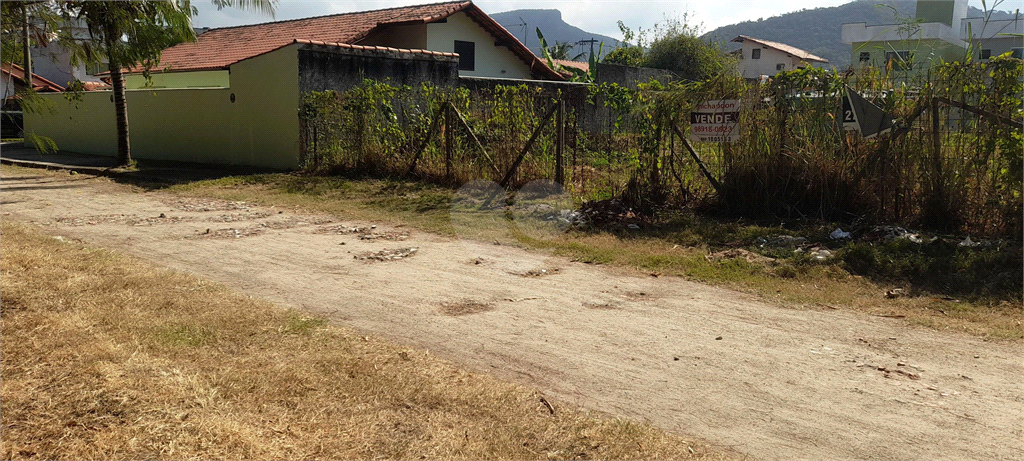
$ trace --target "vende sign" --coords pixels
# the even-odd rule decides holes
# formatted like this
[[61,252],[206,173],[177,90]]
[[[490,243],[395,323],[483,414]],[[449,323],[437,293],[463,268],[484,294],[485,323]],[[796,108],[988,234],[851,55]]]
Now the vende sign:
[[691,140],[705,142],[735,142],[739,135],[738,125],[740,100],[715,100],[702,103],[695,107],[690,116],[691,129],[690,136]]

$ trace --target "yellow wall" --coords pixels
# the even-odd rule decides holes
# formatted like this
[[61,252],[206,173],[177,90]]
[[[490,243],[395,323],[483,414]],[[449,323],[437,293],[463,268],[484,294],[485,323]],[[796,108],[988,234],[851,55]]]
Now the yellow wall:
[[[133,158],[170,160],[217,164],[228,164],[287,169],[298,168],[299,147],[297,46],[293,45],[231,66],[231,88],[144,89],[127,91],[130,139]],[[25,114],[26,131],[52,138],[60,149],[87,154],[116,156],[115,113],[110,91],[84,93],[80,102],[71,104],[60,94],[40,94],[54,103],[55,114]],[[230,95],[235,93],[235,102],[231,102]]]
[[151,86],[146,86],[146,79],[140,74],[132,74],[125,77],[126,88],[130,89],[147,88],[161,88],[226,87],[230,86],[230,79],[229,72],[225,70],[219,71],[180,72],[158,73],[153,73]]
[[454,52],[454,40],[475,42],[475,71],[459,71],[460,76],[524,79],[533,78],[529,67],[506,47],[502,46],[494,46],[496,39],[464,13],[460,12],[447,18],[447,23],[432,23],[427,26],[427,49],[433,51]]

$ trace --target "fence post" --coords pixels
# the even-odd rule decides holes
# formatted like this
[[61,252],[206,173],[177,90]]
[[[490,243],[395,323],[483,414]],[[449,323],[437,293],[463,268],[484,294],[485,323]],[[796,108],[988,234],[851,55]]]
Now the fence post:
[[524,147],[520,152],[513,164],[499,184],[503,188],[507,187],[518,168],[525,157],[545,126],[551,119],[558,107],[554,104],[545,114]]
[[452,174],[452,168],[454,145],[454,136],[453,131],[454,127],[452,123],[451,108],[451,102],[446,102],[444,106],[445,141],[445,175],[446,179],[450,179]]
[[941,156],[942,144],[940,125],[939,98],[932,98],[931,114],[932,118],[933,170],[932,199],[935,207],[932,211],[936,211],[945,206],[942,169],[942,160]]
[[560,185],[564,186],[564,155],[565,133],[565,100],[560,98],[558,102],[558,108],[556,126],[557,131],[556,142],[556,153],[555,176],[555,181]]

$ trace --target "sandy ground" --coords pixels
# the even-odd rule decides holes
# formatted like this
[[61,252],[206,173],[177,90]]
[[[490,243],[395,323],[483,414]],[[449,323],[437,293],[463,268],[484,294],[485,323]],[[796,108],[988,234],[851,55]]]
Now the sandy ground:
[[[1,219],[41,225],[52,234],[126,252],[222,283],[242,292],[324,315],[337,323],[404,344],[428,349],[475,371],[492,373],[542,390],[558,404],[572,404],[649,422],[665,429],[733,448],[759,459],[1024,459],[1024,367],[1021,342],[989,342],[980,338],[910,326],[900,321],[838,310],[810,311],[773,306],[748,295],[673,278],[660,278],[579,263],[504,246],[444,238],[406,228],[350,229],[374,225],[326,216],[305,216],[286,210],[213,200],[183,199],[162,192],[138,193],[103,179],[33,171],[4,174],[0,187]],[[372,252],[409,249],[401,259],[362,258]]]

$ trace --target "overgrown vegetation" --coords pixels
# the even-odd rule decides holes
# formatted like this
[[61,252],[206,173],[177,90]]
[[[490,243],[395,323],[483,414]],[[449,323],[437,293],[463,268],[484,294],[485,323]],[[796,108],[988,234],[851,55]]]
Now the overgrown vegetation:
[[[850,224],[894,224],[981,236],[1000,236],[1018,239],[1022,236],[1021,71],[1021,60],[1002,55],[985,62],[945,63],[918,81],[895,80],[872,69],[840,75],[813,68],[783,72],[767,83],[750,83],[725,74],[700,82],[642,85],[634,91],[611,83],[553,93],[529,86],[499,87],[470,94],[466,89],[409,88],[370,81],[345,93],[311,93],[305,98],[302,112],[305,166],[310,171],[416,177],[458,185],[474,179],[503,180],[513,187],[535,179],[556,179],[558,137],[553,112],[558,99],[567,105],[562,161],[565,166],[565,188],[579,201],[619,197],[647,215],[658,210],[690,208],[758,219],[798,220],[817,219]],[[739,140],[731,144],[699,143],[694,146],[678,136],[689,133],[689,111],[700,102],[721,99],[741,100]],[[896,120],[896,129],[871,140],[844,130],[839,115],[842,100],[848,90],[867,96]]]
[[721,73],[725,69],[732,65],[732,58],[727,55],[721,45],[700,37],[700,26],[689,23],[685,13],[682,18],[668,18],[647,30],[640,29],[634,32],[620,20],[618,24],[624,38],[622,44],[607,55],[604,60],[605,63],[644,67],[669,70],[685,81],[703,81]]
[[328,325],[322,320],[234,294],[221,287],[130,258],[54,238],[5,221],[0,259],[2,325],[0,398],[3,402],[0,454],[4,459],[533,459],[541,458],[662,459],[720,459],[736,455],[662,432],[645,425],[588,414],[557,403],[553,415],[535,391],[466,372],[420,351],[401,348]]

